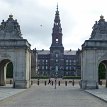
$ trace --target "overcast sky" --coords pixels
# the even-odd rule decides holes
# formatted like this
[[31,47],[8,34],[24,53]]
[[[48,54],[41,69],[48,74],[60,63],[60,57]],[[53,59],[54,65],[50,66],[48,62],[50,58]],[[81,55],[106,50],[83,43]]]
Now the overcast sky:
[[63,44],[65,49],[69,49],[76,50],[81,47],[85,40],[90,38],[90,35],[92,31],[92,26],[94,25],[95,21],[98,21],[99,20],[101,15],[103,15],[106,21],[107,17],[107,0],[0,0],[0,21],[5,20],[7,20],[9,14],[12,14],[14,17],[14,19],[17,19],[20,25],[22,34],[23,34],[23,38],[27,39],[32,46],[31,45],[32,50],[33,48],[42,49],[49,49],[51,45],[52,38],[51,33],[52,35],[52,31],[54,20],[55,14],[57,2],[58,2],[60,15],[62,29],[63,37]]

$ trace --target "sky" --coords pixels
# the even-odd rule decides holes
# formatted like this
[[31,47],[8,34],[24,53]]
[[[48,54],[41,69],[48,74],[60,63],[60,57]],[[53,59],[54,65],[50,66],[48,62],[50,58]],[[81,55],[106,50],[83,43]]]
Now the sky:
[[12,14],[14,19],[18,19],[17,20],[20,25],[23,38],[27,39],[31,45],[31,49],[35,49],[34,48],[38,49],[42,49],[49,50],[52,40],[52,30],[54,22],[55,14],[57,3],[58,3],[59,10],[61,22],[62,31],[63,35],[63,40],[62,40],[65,50],[69,50],[69,49],[73,50],[77,50],[79,47],[81,50],[81,46],[84,42],[84,41],[89,39],[92,31],[92,28],[95,22],[99,20],[101,15],[103,15],[106,21],[107,17],[107,0],[0,0],[0,21],[2,22],[3,18],[5,21],[7,20],[9,15]]

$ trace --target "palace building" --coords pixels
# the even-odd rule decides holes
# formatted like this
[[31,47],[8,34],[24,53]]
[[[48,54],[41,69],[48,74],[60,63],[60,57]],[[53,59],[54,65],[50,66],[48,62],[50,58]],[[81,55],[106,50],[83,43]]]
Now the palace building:
[[64,47],[62,41],[62,35],[63,37],[62,31],[60,19],[58,7],[58,6],[57,4],[57,9],[55,15],[54,23],[52,31],[52,43],[50,47],[50,50],[43,50],[45,49],[40,50],[36,50],[36,47],[33,51],[32,49],[32,76],[38,75],[39,76],[44,76],[55,77],[72,76],[80,76],[81,72],[80,74],[80,50],[74,51],[70,49],[68,50],[64,50]]

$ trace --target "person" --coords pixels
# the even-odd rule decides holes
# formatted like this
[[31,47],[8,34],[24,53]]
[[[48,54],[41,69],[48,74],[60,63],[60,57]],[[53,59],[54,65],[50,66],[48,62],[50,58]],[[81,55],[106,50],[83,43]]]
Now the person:
[[48,84],[51,84],[51,80],[49,78]]

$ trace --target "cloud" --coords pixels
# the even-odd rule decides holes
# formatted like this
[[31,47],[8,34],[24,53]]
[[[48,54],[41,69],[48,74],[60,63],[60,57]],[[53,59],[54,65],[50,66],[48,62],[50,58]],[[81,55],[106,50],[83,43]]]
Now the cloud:
[[106,12],[107,8],[106,4],[106,0],[45,0],[45,3],[44,0],[1,0],[0,3],[0,20],[7,20],[9,14],[13,14],[15,20],[16,19],[17,19],[21,27],[21,30],[24,38],[28,39],[32,46],[32,48],[43,49],[41,48],[47,49],[51,46],[52,30],[53,26],[57,1],[59,5],[60,16],[62,29],[63,37],[63,44],[65,48],[66,49],[70,49],[70,48],[75,50],[81,47],[82,44],[85,40],[86,39],[90,38],[91,30],[92,32],[92,27],[94,23],[94,21],[99,20],[99,17],[101,14],[105,16],[105,19],[107,19],[107,15]]

